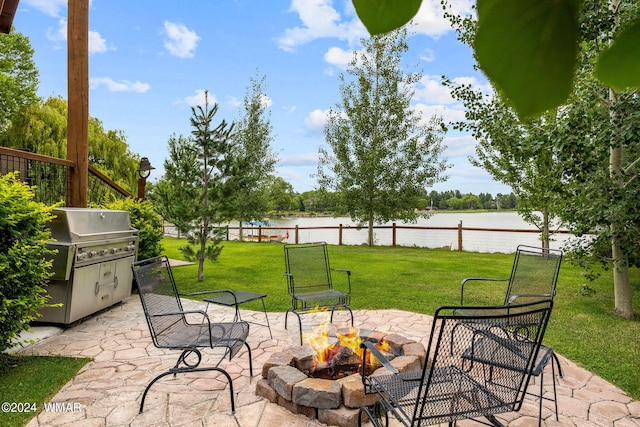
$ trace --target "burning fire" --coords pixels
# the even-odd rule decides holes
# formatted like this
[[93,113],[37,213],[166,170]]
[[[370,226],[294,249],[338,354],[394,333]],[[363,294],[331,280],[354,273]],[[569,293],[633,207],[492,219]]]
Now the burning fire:
[[[329,332],[333,325],[330,323],[328,313],[325,320],[320,324],[309,339],[308,344],[312,347],[315,352],[314,360],[316,367],[321,366],[333,366],[335,363],[335,357],[346,348],[354,355],[357,356],[358,364],[362,363],[363,353],[363,349],[359,346],[367,339],[361,336],[359,329],[351,326],[340,331],[335,327],[335,337]],[[376,347],[383,353],[388,353],[391,348],[388,342],[383,339],[376,343]],[[373,369],[378,366],[377,360],[367,353],[367,359],[364,365]]]

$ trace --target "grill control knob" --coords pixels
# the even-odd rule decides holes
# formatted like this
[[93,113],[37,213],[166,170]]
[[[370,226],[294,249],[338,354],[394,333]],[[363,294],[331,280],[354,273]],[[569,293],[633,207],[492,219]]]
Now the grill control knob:
[[82,252],[84,253],[78,253],[76,257],[77,260],[79,261],[84,259],[85,257],[86,259],[86,253]]
[[105,255],[109,252],[108,251],[105,247],[105,249],[102,249],[100,252],[101,255]]
[[118,248],[114,247],[113,248],[112,247],[110,251],[112,255],[113,254],[114,254],[118,252]]
[[95,251],[89,251],[88,255],[89,257],[90,258],[91,258],[97,255],[97,252]]

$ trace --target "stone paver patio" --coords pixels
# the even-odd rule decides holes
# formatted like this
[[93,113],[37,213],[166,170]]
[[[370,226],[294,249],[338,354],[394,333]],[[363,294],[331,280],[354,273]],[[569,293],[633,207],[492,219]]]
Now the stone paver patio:
[[[284,330],[284,313],[269,313],[273,339],[266,328],[252,325],[248,341],[253,353],[254,377],[250,378],[246,351],[242,351],[231,361],[223,361],[222,366],[232,375],[236,400],[236,412],[231,414],[228,388],[220,374],[215,372],[165,377],[153,386],[147,397],[144,414],[138,414],[141,395],[149,381],[175,363],[177,352],[158,350],[151,341],[138,296],[133,295],[122,303],[93,316],[55,336],[49,337],[23,350],[20,354],[77,356],[93,358],[50,402],[59,404],[56,410],[43,411],[29,423],[28,427],[73,426],[208,426],[224,427],[285,426],[290,427],[321,426],[325,424],[287,410],[256,395],[255,388],[260,379],[262,366],[272,353],[296,343],[297,332],[292,326],[296,320],[290,316],[290,329]],[[560,421],[555,420],[552,401],[544,401],[544,426],[575,426],[640,427],[640,402],[634,401],[619,389],[560,356],[564,378],[557,378]],[[426,344],[432,317],[398,310],[362,310],[354,312],[357,327],[396,333]],[[497,417],[511,427],[537,426],[538,400],[529,395],[520,412]],[[213,320],[228,320],[234,317],[230,309],[211,306],[209,310]],[[242,319],[264,323],[264,313],[242,310]],[[545,383],[545,396],[553,395],[550,366]],[[204,307],[197,302],[185,300],[185,309]],[[537,395],[539,385],[534,382],[530,390]],[[458,425],[478,425],[465,422]]]

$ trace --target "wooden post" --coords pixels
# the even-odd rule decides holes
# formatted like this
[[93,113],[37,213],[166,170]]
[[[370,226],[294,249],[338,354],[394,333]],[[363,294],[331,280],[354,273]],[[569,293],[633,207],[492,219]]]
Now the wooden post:
[[392,247],[395,247],[396,245],[396,238],[397,230],[395,221],[392,225]]
[[298,244],[299,242],[299,225],[296,225],[295,228],[295,244]]
[[343,228],[342,224],[339,224],[339,232],[338,241],[338,245],[342,245],[343,237]]
[[88,36],[89,0],[68,0],[68,22],[67,39],[68,61],[68,118],[67,141],[67,159],[73,162],[75,166],[69,170],[67,198],[66,206],[75,207],[87,207],[88,189],[88,131],[89,109],[88,60]]
[[462,230],[462,221],[460,221],[458,225],[458,251],[462,251],[463,249]]

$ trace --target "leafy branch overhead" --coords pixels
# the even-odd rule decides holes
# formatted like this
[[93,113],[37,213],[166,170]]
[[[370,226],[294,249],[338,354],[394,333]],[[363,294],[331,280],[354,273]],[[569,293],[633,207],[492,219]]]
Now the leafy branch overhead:
[[[577,59],[579,32],[579,12],[584,0],[477,0],[478,28],[474,49],[480,67],[492,82],[506,94],[521,118],[538,115],[565,102],[571,92]],[[616,33],[610,46],[604,50],[597,60],[597,77],[602,83],[616,90],[640,87],[640,18],[636,18],[628,27]],[[387,32],[406,24],[415,16],[423,0],[410,0],[399,2],[392,0],[352,0],[357,13],[371,35]],[[612,7],[617,7],[619,0],[610,0]]]

